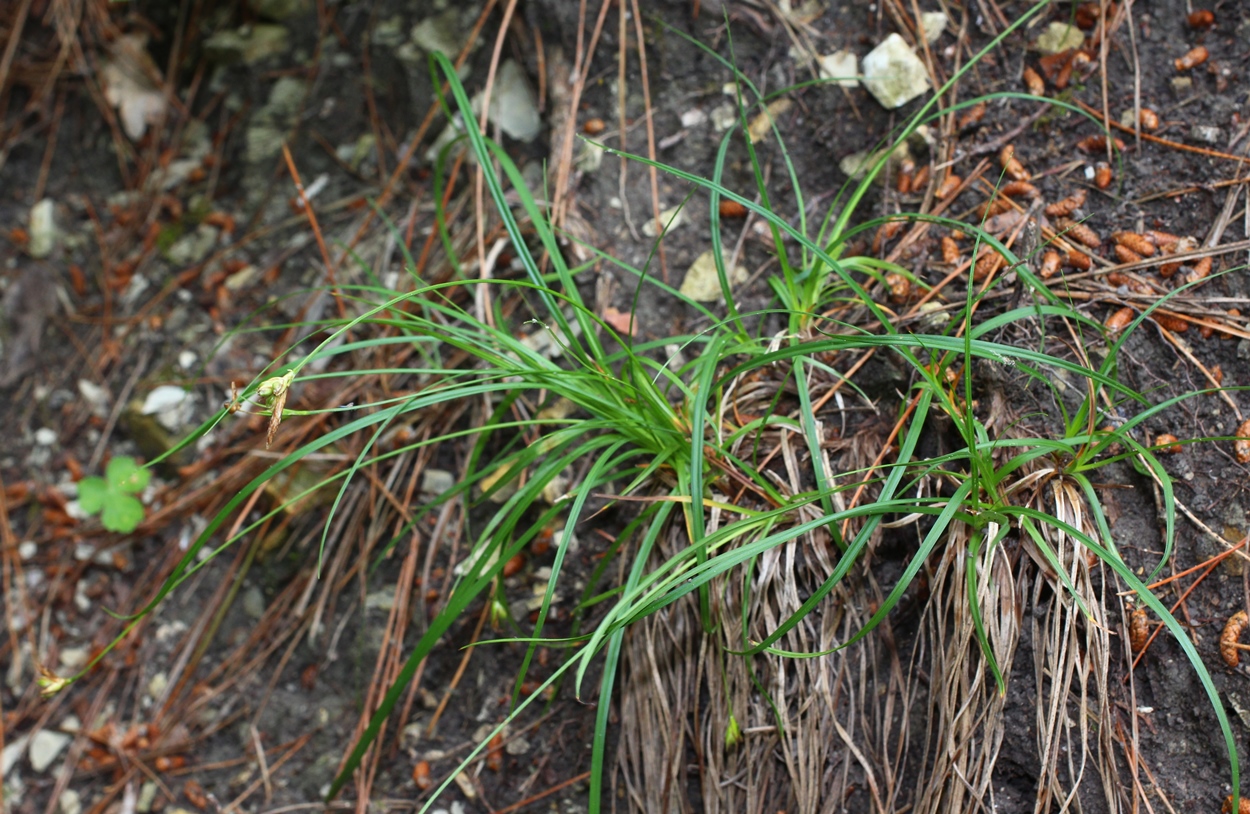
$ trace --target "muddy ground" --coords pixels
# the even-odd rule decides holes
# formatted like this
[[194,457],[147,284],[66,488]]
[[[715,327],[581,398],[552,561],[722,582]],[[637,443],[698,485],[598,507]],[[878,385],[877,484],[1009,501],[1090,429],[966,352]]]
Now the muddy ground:
[[[93,82],[111,45],[99,37],[54,80],[56,14],[75,3],[30,2],[11,73],[2,169],[4,360],[0,369],[0,471],[5,489],[5,595],[9,633],[0,649],[6,754],[5,805],[8,811],[125,812],[238,806],[251,812],[315,809],[358,730],[403,554],[322,591],[308,581],[326,510],[318,504],[281,517],[280,534],[252,560],[233,548],[172,595],[100,669],[49,704],[38,700],[33,663],[69,673],[120,630],[104,609],[129,609],[148,597],[241,474],[230,465],[263,447],[263,424],[239,418],[158,471],[146,522],[134,536],[109,535],[73,510],[74,480],[116,454],[150,459],[228,400],[230,381],[247,382],[284,346],[280,329],[231,335],[240,325],[276,325],[326,314],[321,250],[297,201],[280,145],[284,135],[306,187],[321,183],[315,208],[333,254],[363,234],[358,253],[391,286],[401,261],[390,232],[364,219],[433,100],[427,65],[412,30],[438,15],[463,35],[481,8],[433,2],[307,3],[84,4],[96,31],[148,35],[152,69],[167,79],[188,108],[176,127],[152,126],[133,139]],[[1085,188],[1087,224],[1100,234],[1149,228],[1203,239],[1228,205],[1222,245],[1250,238],[1234,161],[1212,153],[1245,155],[1250,114],[1250,2],[1219,3],[1213,28],[1189,26],[1187,4],[1172,0],[1137,7],[1109,41],[1105,72],[1076,79],[1062,97],[1120,116],[1136,96],[1163,121],[1155,136],[1208,152],[1191,152],[1127,135],[1113,183],[1100,190],[1085,173],[1106,157],[1077,150],[1077,141],[1097,132],[1089,119],[1021,98],[992,100],[983,120],[961,132],[952,172],[963,173],[1010,140],[1048,203]],[[404,810],[426,800],[412,775],[421,760],[440,781],[505,713],[522,648],[460,649],[478,636],[475,606],[427,662],[401,739],[384,749],[371,784],[374,804]],[[1135,698],[1123,682],[1129,659],[1113,664],[1112,697],[1127,726],[1136,711],[1147,797],[1157,810],[1214,811],[1229,791],[1227,759],[1210,709],[1177,644],[1163,635],[1135,669]],[[730,70],[677,35],[685,32],[728,58],[731,43],[710,1],[696,19],[689,2],[644,3],[652,123],[660,160],[700,176],[712,173]],[[438,803],[451,811],[497,811],[554,789],[522,810],[584,811],[594,709],[564,685],[552,703],[513,726],[498,766],[475,765]],[[863,90],[820,86],[800,89],[779,124],[807,202],[826,202],[846,181],[838,160],[876,145],[920,103],[888,113]],[[1249,409],[1250,340],[1190,329],[1181,336],[1190,359],[1150,323],[1129,340],[1118,375],[1155,402],[1209,386],[1194,361],[1221,373],[1233,404]],[[562,103],[559,71],[578,50],[576,1],[530,0],[520,3],[503,51],[543,93],[541,133],[506,145],[537,189]],[[638,268],[649,262],[652,195],[647,169],[607,158],[574,186],[580,238]],[[1250,529],[1250,475],[1227,441],[1195,444],[1164,458],[1180,500],[1195,518],[1233,542]],[[1213,674],[1244,755],[1250,718],[1248,674],[1223,664],[1215,647],[1224,619],[1250,601],[1245,568],[1230,557],[1188,596],[1183,618]],[[1009,687],[1009,708],[993,803],[998,812],[1032,811],[1037,757],[1030,638],[1026,632]],[[728,2],[737,67],[767,91],[809,80],[770,4]],[[1150,568],[1163,551],[1159,507],[1151,481],[1122,465],[1101,482],[1114,536],[1130,566]],[[996,48],[964,78],[959,97],[1023,89],[1021,70],[1039,66],[1036,35],[1075,9],[1058,2]],[[862,56],[899,24],[875,4],[828,1],[800,26],[821,55],[846,48]],[[932,51],[948,73],[1029,6],[971,0],[945,5],[953,20]],[[444,126],[438,118],[383,207],[417,253],[432,223],[429,143]],[[609,10],[577,121],[604,120],[603,143],[616,147],[618,20]],[[1227,399],[1204,394],[1149,421],[1145,436],[1227,437],[1239,422]],[[676,284],[707,248],[708,198],[696,193],[650,268]],[[701,327],[694,312],[644,288],[638,336],[651,340]],[[1045,393],[1009,376],[988,382],[1031,427],[1054,431],[1055,409]],[[1204,283],[1194,315],[1247,308],[1247,276],[1239,269]],[[745,307],[767,308],[770,245],[748,234],[740,261],[753,273],[739,293]],[[649,150],[639,63],[631,55],[624,91],[628,151]],[[189,385],[192,396],[166,428],[130,408],[160,384]],[[1181,572],[1225,549],[1183,516],[1169,572]],[[580,530],[573,585],[583,586],[622,515]],[[630,278],[605,267],[587,298],[628,312],[635,293]],[[33,251],[28,214],[39,198],[52,200],[59,234],[50,252]],[[769,141],[760,146],[776,210],[794,214],[781,152]],[[874,187],[856,218],[916,209],[926,196]],[[187,685],[167,686],[194,651],[206,613],[228,607]],[[864,370],[863,387],[886,404],[908,381],[889,364]],[[500,17],[490,13],[465,82],[474,93],[485,77]],[[507,591],[522,597],[541,581],[551,554],[534,551]],[[724,184],[747,193],[755,187],[741,142],[731,149]],[[941,279],[933,242],[905,261],[925,280]],[[681,204],[690,189],[660,174],[660,209]],[[19,744],[38,735],[58,749],[38,768]],[[252,43],[274,36],[269,55],[209,37],[231,31]],[[1180,72],[1173,62],[1198,44],[1210,51],[1204,66]],[[456,472],[465,450],[440,450],[430,467]],[[438,550],[425,572],[438,580],[454,563],[451,550]],[[317,628],[287,611],[319,602],[327,609]],[[895,573],[908,552],[885,547],[881,574]],[[1246,249],[1215,257],[1214,272],[1241,267]],[[1114,309],[1106,297],[1082,306],[1100,322]],[[542,653],[534,677],[548,676],[559,654]],[[863,793],[846,798],[843,811],[870,811]],[[873,424],[870,416],[852,413],[846,436]],[[741,220],[722,226],[728,245],[740,241]],[[968,192],[951,211],[969,211],[983,198]],[[1105,801],[1084,790],[1086,810],[1105,810]],[[564,631],[576,598],[558,604]],[[1036,342],[1023,327],[1003,341]],[[687,810],[702,810],[693,782]]]

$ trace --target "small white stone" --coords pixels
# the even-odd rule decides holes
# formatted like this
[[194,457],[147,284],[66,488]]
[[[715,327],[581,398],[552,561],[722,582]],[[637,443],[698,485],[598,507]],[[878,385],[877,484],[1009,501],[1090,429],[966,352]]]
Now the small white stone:
[[87,648],[77,647],[66,647],[60,653],[60,664],[63,672],[76,672],[82,668],[88,661],[90,657],[90,653]]
[[[709,249],[697,258],[686,273],[681,286],[680,291],[683,295],[698,302],[720,302],[723,298],[713,252]],[[745,282],[750,275],[744,267],[738,266],[731,269],[726,267],[727,278],[731,287]],[[730,258],[725,258],[726,266]]]
[[58,807],[61,814],[81,814],[83,808],[80,793],[72,789],[66,789],[61,795],[58,800]]
[[77,716],[71,714],[64,718],[58,728],[62,732],[73,735],[76,735],[81,729],[81,722]]
[[55,207],[52,199],[46,198],[36,203],[31,209],[29,221],[29,236],[28,251],[34,258],[45,258],[51,253],[57,242],[57,227],[55,221]]
[[449,471],[438,469],[425,469],[422,474],[421,494],[426,497],[437,497],[451,490],[455,486],[456,480],[454,475]]
[[89,406],[93,414],[99,417],[107,417],[109,405],[108,393],[105,389],[86,379],[79,379],[77,383],[79,392],[83,399]]
[[193,351],[185,350],[179,354],[178,361],[179,367],[185,371],[189,371],[197,362],[197,356]]
[[693,108],[682,113],[680,119],[682,128],[692,128],[705,123],[708,119],[707,115],[701,108]]
[[506,60],[500,67],[495,79],[488,116],[510,137],[523,142],[533,141],[541,128],[541,119],[537,108],[536,97],[521,67],[513,60]]
[[1094,167],[1091,165],[1087,165],[1084,169],[1084,173],[1086,180],[1092,181],[1095,177],[1096,172]]
[[937,41],[945,30],[949,22],[949,19],[946,13],[939,11],[925,12],[921,14],[921,27],[924,32],[926,42],[931,45]]
[[522,755],[528,753],[531,747],[530,743],[522,736],[517,736],[506,743],[504,749],[507,754],[515,756]]
[[147,695],[154,700],[160,698],[168,687],[168,675],[163,671],[155,674],[150,680],[147,687]]
[[0,778],[7,776],[10,770],[16,765],[27,745],[29,741],[29,736],[23,736],[6,745],[0,755]]
[[23,561],[27,561],[33,558],[37,553],[38,548],[36,543],[28,540],[20,543],[18,547],[19,556]]
[[51,428],[44,427],[37,430],[34,435],[35,441],[39,446],[52,446],[57,442],[58,438],[57,433]]
[[820,73],[822,79],[834,80],[833,84],[848,87],[857,87],[859,83],[859,68],[858,57],[851,50],[843,49],[830,54],[818,57],[818,62]]
[[892,33],[863,59],[863,84],[886,109],[895,109],[925,93],[930,88],[928,74],[923,63],[898,33]]
[[733,126],[739,120],[737,107],[732,103],[726,102],[713,109],[711,113],[711,119],[714,129],[718,132],[723,132]]
[[44,729],[34,734],[30,742],[28,754],[32,767],[37,774],[46,771],[72,740],[71,736],[61,733]]
[[155,388],[148,394],[143,403],[141,410],[142,415],[150,415],[164,412],[177,407],[186,399],[187,393],[183,388],[171,385],[163,385]]
[[137,797],[135,809],[138,814],[148,814],[152,808],[157,794],[159,790],[157,785],[153,781],[148,781],[143,784]]
[[[660,213],[659,220],[664,226],[665,233],[671,232],[682,224],[685,219],[684,214],[685,210],[681,207],[673,207]],[[656,219],[651,216],[642,225],[642,232],[648,237],[655,238],[658,233]]]
[[1084,34],[1077,28],[1066,23],[1056,21],[1049,24],[1044,32],[1038,37],[1037,44],[1038,50],[1045,54],[1053,54],[1081,47],[1084,43]]

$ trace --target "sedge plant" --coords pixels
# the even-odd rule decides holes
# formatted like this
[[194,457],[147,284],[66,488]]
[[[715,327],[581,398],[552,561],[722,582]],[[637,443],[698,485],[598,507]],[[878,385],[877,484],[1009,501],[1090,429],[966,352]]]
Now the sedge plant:
[[[311,487],[337,489],[340,500],[357,472],[429,445],[468,443],[468,465],[459,485],[414,511],[410,527],[450,500],[491,507],[456,570],[451,593],[411,650],[330,788],[331,798],[349,781],[426,659],[458,620],[484,600],[506,616],[506,605],[497,601],[505,564],[558,519],[562,525],[541,606],[523,635],[500,641],[523,644],[526,652],[513,686],[513,709],[496,732],[543,696],[520,692],[539,645],[562,648],[566,656],[539,689],[569,677],[579,696],[597,667],[598,681],[589,806],[601,811],[611,709],[626,630],[645,618],[689,597],[697,603],[704,630],[747,621],[745,608],[719,612],[710,598],[719,581],[749,572],[764,553],[817,532],[829,535],[838,553],[833,569],[793,614],[726,658],[813,658],[834,651],[796,652],[779,645],[855,569],[886,518],[912,514],[926,519],[920,547],[865,625],[835,648],[842,651],[869,635],[894,609],[929,557],[964,530],[971,619],[998,694],[1006,687],[974,588],[990,576],[976,567],[1015,536],[1030,539],[1078,604],[1089,601],[1072,582],[1044,530],[1062,532],[1104,562],[1174,634],[1207,693],[1228,747],[1234,791],[1239,769],[1231,729],[1209,674],[1186,632],[1118,553],[1089,475],[1108,462],[1115,443],[1166,483],[1167,473],[1131,430],[1160,406],[1112,429],[1095,429],[1112,410],[1146,401],[1115,378],[1116,342],[1101,365],[993,340],[1002,328],[1020,320],[1065,321],[1096,337],[1102,327],[1051,293],[1000,240],[960,222],[1005,258],[1038,301],[988,318],[974,318],[985,294],[969,283],[965,301],[942,330],[902,332],[869,290],[886,273],[910,273],[877,259],[843,256],[851,238],[881,221],[854,222],[886,155],[858,182],[845,188],[810,235],[798,176],[786,158],[800,214],[797,226],[770,207],[757,149],[745,139],[761,203],[733,192],[720,179],[733,135],[745,133],[747,108],[769,102],[738,72],[741,120],[722,142],[712,178],[705,178],[635,156],[710,196],[712,247],[728,309],[724,317],[608,254],[596,253],[662,295],[677,297],[706,320],[704,330],[642,343],[618,334],[581,298],[578,269],[566,262],[555,227],[507,153],[478,130],[471,102],[449,60],[435,53],[430,62],[435,88],[446,82],[445,114],[463,120],[464,142],[478,163],[497,217],[524,272],[518,279],[415,281],[413,290],[397,294],[376,281],[338,288],[355,315],[319,325],[326,337],[308,355],[287,361],[243,390],[245,400],[279,376],[285,394],[316,378],[381,373],[407,376],[418,385],[399,396],[354,407],[342,423],[284,456],[246,485],[208,524],[154,598],[131,618],[133,623],[264,518],[249,525],[203,558],[200,551],[256,489],[314,453],[359,432],[366,439],[353,463]],[[873,470],[827,472],[813,387],[820,378],[839,375],[825,361],[831,353],[892,353],[913,371],[915,381],[898,413],[898,453]],[[983,362],[1004,366],[1051,388],[1049,372],[1060,370],[1087,383],[1089,394],[1056,437],[994,438],[975,408],[974,369]],[[648,498],[600,564],[581,604],[582,623],[568,639],[554,639],[547,633],[552,599],[563,584],[574,531],[603,494]],[[737,311],[721,256],[716,201],[735,200],[763,219],[773,234],[781,272],[770,281],[778,308],[752,315]],[[1094,514],[1094,534],[1042,507],[1013,501],[1013,480],[1042,457],[1061,462],[1055,474],[1079,487]],[[808,490],[784,493],[754,459],[733,453],[735,440],[782,428],[802,436],[812,463]],[[782,367],[798,398],[740,427],[727,420],[723,406],[740,376]],[[377,442],[395,422],[442,406],[464,402],[489,405],[478,423],[383,451]],[[483,285],[497,298],[516,297],[559,354],[542,352],[470,305]],[[421,366],[317,371],[310,363],[389,344],[418,345]],[[917,454],[928,421],[939,414],[952,421],[963,447],[937,458]],[[868,326],[837,325],[820,317],[833,301],[854,303],[872,318]],[[656,543],[673,523],[682,528],[687,544],[675,555],[662,556]],[[927,120],[948,84],[895,135],[896,144]],[[570,469],[585,473],[551,505],[542,496]],[[775,315],[785,320],[784,342],[754,333]],[[952,485],[944,494],[915,498],[919,485],[936,478]],[[572,406],[561,418],[532,409],[558,399]],[[612,559],[623,564],[623,582],[601,587]],[[705,513],[714,508],[728,520],[710,530]],[[688,351],[677,364],[663,350],[674,343]],[[736,503],[723,495],[729,479],[742,488]],[[1006,36],[1046,5],[1041,3],[1000,36]],[[382,338],[359,338],[368,327],[386,330]],[[846,499],[867,484],[869,500]],[[230,415],[223,409],[197,436]],[[287,420],[312,412],[286,408]]]

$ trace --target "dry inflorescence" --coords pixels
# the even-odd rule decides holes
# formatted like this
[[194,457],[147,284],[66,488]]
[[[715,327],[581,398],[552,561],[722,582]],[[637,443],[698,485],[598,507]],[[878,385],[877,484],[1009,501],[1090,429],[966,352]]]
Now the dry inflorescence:
[[1239,663],[1239,640],[1242,633],[1250,622],[1250,618],[1244,610],[1237,612],[1227,620],[1219,640],[1219,650],[1222,658],[1229,667],[1236,667]]

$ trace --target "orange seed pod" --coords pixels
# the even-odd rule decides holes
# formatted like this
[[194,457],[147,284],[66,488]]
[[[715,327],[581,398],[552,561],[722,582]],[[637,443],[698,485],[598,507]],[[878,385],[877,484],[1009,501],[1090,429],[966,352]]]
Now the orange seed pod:
[[1198,29],[1210,27],[1215,21],[1214,13],[1209,10],[1201,9],[1203,10],[1196,10],[1189,14],[1187,18],[1187,22],[1190,27]]
[[1029,94],[1035,96],[1045,96],[1045,86],[1042,78],[1034,69],[1026,66],[1023,71],[1023,78],[1025,86]]
[[1174,435],[1169,433],[1163,433],[1155,437],[1154,442],[1154,446],[1159,448],[1158,452],[1172,454],[1181,452],[1182,448],[1178,438]]
[[1126,247],[1143,257],[1153,256],[1156,252],[1155,246],[1146,236],[1134,232],[1118,231],[1110,235],[1115,243]]
[[1191,69],[1200,65],[1206,62],[1209,56],[1208,50],[1203,46],[1197,46],[1178,59],[1174,60],[1174,65],[1177,71],[1183,71]]
[[1122,330],[1132,321],[1134,312],[1130,307],[1122,307],[1110,315],[1104,324],[1108,331],[1112,333],[1117,333]]
[[1043,255],[1039,273],[1043,279],[1048,279],[1059,272],[1062,258],[1058,252],[1054,251],[1047,251]]
[[1123,263],[1136,263],[1143,260],[1142,256],[1127,246],[1121,244],[1117,244],[1112,248],[1117,259]]
[[1149,639],[1149,622],[1147,609],[1143,607],[1139,607],[1132,612],[1130,616],[1128,628],[1130,645],[1133,652],[1138,653],[1143,651]]
[[1057,228],[1073,239],[1091,248],[1098,248],[1101,244],[1101,239],[1095,231],[1083,223],[1066,218],[1058,218],[1055,223]]
[[1067,216],[1084,205],[1087,197],[1086,189],[1080,188],[1070,196],[1047,206],[1044,210],[1045,214],[1052,217],[1063,216]]
[[962,183],[962,179],[958,176],[949,172],[939,185],[934,195],[939,199],[943,200],[953,195]]
[[1094,180],[1096,186],[1100,189],[1106,189],[1113,182],[1113,172],[1110,166],[1104,162],[1099,162],[1096,167]]
[[943,262],[949,265],[957,265],[960,261],[960,250],[956,242],[952,237],[941,237],[940,246]]
[[1235,433],[1237,439],[1234,444],[1234,450],[1236,459],[1241,463],[1250,463],[1250,418],[1240,424]]

